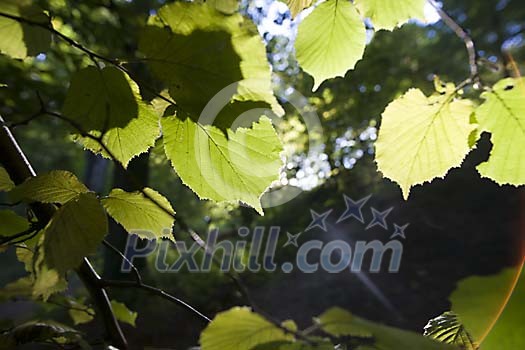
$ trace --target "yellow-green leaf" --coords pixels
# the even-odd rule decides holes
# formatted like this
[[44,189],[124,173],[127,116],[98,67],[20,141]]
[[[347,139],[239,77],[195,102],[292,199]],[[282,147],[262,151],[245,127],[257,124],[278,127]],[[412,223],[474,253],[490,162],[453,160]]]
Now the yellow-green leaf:
[[315,8],[313,12],[304,19],[299,26],[295,46],[297,59],[301,67],[314,78],[314,92],[324,80],[336,77],[343,77],[347,71],[354,68],[357,62],[362,58],[366,43],[366,32],[365,25],[355,7],[350,1],[327,0]]
[[294,18],[303,10],[311,6],[313,2],[313,0],[288,0],[284,1],[286,2],[290,10],[290,11],[292,18]]
[[322,329],[328,333],[337,336],[362,336],[369,337],[373,342],[373,347],[365,347],[366,349],[419,350],[458,350],[456,347],[429,339],[424,337],[420,334],[379,324],[357,317],[342,309],[338,308],[332,308],[319,317],[318,321]]
[[113,189],[107,197],[102,199],[102,204],[112,218],[119,223],[131,234],[135,234],[142,238],[149,239],[157,239],[165,237],[173,240],[172,231],[175,213],[169,201],[163,196],[157,192],[149,188],[145,188],[142,192],[134,192],[130,193],[120,189]]
[[469,122],[474,109],[472,101],[455,98],[453,90],[443,94],[437,94],[427,97],[418,89],[410,89],[407,93],[394,101],[384,111],[376,147],[376,160],[379,170],[388,178],[398,183],[402,190],[404,198],[407,199],[412,186],[430,181],[438,177],[444,177],[451,168],[459,167],[470,150],[469,137],[477,127]]
[[[132,158],[149,150],[160,135],[159,119],[152,106],[142,100],[138,86],[126,73],[112,66],[100,69],[90,66],[76,73],[73,78],[64,103],[63,110],[65,117],[73,121],[82,131],[75,130],[75,139],[81,143],[88,149],[110,159],[111,155],[126,168]],[[83,133],[91,135],[91,137],[82,135]]]
[[500,184],[509,184],[518,186],[525,184],[525,78],[518,79],[509,78],[499,81],[490,91],[483,94],[486,101],[476,111],[476,115],[481,131],[491,132],[491,139],[493,146],[488,161],[481,164],[477,168],[481,176],[490,178]]
[[270,342],[292,340],[294,337],[288,334],[265,319],[261,316],[253,312],[248,307],[236,307],[218,314],[205,330],[201,334],[200,342],[202,350],[250,350],[260,345]]
[[84,184],[80,182],[75,175],[67,171],[56,170],[43,174],[28,179],[23,183],[11,191],[10,196],[15,201],[22,200],[32,202],[55,203],[63,204],[76,197],[80,194],[88,192],[88,190]]
[[212,98],[231,84],[239,82],[238,86],[225,93],[224,99],[225,109],[217,106],[202,119],[208,120],[214,117],[213,112],[220,112],[213,124],[224,129],[230,126],[233,120],[243,113],[255,108],[271,108],[278,116],[284,113],[273,93],[271,82],[271,72],[263,42],[254,24],[238,13],[229,15],[215,9],[213,5],[183,2],[175,2],[162,7],[156,16],[152,16],[142,34],[139,46],[153,72],[168,85],[170,94],[177,104],[178,108],[197,120]]
[[138,315],[137,312],[134,312],[130,310],[129,309],[125,304],[114,300],[112,300],[111,303],[112,308],[115,315],[117,319],[121,322],[126,323],[134,327],[136,326],[136,319]]
[[282,150],[281,144],[269,118],[262,118],[259,122],[253,123],[252,128],[238,128],[235,132],[229,129],[226,135],[220,130],[212,126],[204,126],[193,121],[189,118],[182,120],[175,116],[162,119],[165,151],[173,166],[183,182],[195,192],[199,197],[219,202],[226,201],[241,201],[255,208],[259,213],[263,213],[260,201],[262,195],[279,176],[279,171],[282,165],[280,154]]
[[356,0],[355,3],[357,7],[363,16],[371,19],[373,25],[375,30],[380,30],[382,29],[391,30],[404,24],[411,19],[425,20],[424,9],[427,2],[426,0]]

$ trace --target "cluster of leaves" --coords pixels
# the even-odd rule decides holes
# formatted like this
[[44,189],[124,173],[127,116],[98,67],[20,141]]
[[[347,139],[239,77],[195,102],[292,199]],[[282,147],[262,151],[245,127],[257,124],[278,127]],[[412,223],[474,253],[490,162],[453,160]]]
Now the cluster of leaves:
[[442,349],[457,349],[453,346],[432,340],[415,333],[409,332],[378,324],[360,318],[340,308],[334,308],[327,311],[314,320],[314,324],[302,332],[293,321],[286,321],[281,324],[271,322],[247,308],[237,307],[219,314],[203,332],[200,340],[202,350],[220,350],[224,349],[241,350],[269,349],[290,350],[302,350],[355,349]]

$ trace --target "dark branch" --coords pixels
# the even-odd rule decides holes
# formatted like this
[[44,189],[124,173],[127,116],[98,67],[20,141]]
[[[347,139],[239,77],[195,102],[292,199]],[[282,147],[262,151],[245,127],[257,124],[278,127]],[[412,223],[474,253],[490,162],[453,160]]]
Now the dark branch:
[[[101,279],[91,265],[87,257],[76,271],[76,272],[88,290],[104,321],[108,335],[113,345],[121,349],[127,349],[127,342],[117,321],[112,309],[111,304],[105,290],[99,286],[98,281]],[[28,178],[36,176],[35,172],[9,129],[5,126],[3,118],[0,115],[0,122],[3,126],[0,129],[0,162],[6,170],[15,184],[20,184]],[[39,203],[35,203],[30,206],[41,224],[49,222],[56,210],[56,207],[52,205]]]

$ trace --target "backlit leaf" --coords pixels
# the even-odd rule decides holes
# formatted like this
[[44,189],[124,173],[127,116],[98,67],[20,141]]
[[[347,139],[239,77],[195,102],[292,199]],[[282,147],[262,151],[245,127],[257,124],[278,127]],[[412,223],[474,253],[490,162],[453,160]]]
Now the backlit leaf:
[[[73,121],[82,131],[75,130],[76,140],[83,144],[86,148],[107,158],[113,156],[126,167],[132,158],[146,151],[153,146],[160,133],[158,117],[153,107],[141,100],[139,88],[135,82],[125,73],[114,67],[110,66],[101,70],[95,67],[88,67],[76,73],[72,79],[63,108],[64,116]],[[82,132],[92,136],[81,136]]]
[[118,189],[113,189],[107,197],[102,199],[102,204],[112,218],[119,223],[131,234],[135,234],[142,238],[149,239],[166,237],[173,240],[172,231],[174,220],[173,216],[175,213],[171,205],[167,199],[157,192],[149,188],[145,188],[143,192],[135,192],[131,193]]
[[287,0],[286,2],[290,10],[290,12],[292,16],[292,18],[294,18],[303,10],[311,6],[313,2],[313,0]]
[[498,82],[492,90],[483,94],[486,101],[476,111],[476,116],[480,126],[480,130],[490,132],[493,147],[488,161],[481,164],[477,168],[481,176],[490,178],[500,184],[525,185],[525,79],[518,79],[508,78]]
[[[175,2],[164,6],[158,11],[158,15],[151,17],[141,37],[139,48],[146,55],[146,60],[156,76],[167,84],[169,92],[181,110],[197,120],[212,98],[231,84],[239,82],[237,86],[223,94],[225,110],[220,113],[213,124],[224,129],[230,126],[233,120],[243,113],[254,108],[271,108],[277,115],[282,115],[283,111],[274,96],[271,85],[271,73],[263,42],[253,23],[237,13],[230,15],[217,11],[212,5],[182,2]],[[214,103],[211,111],[206,111],[207,124],[211,124],[211,120],[223,107]]]
[[338,308],[334,308],[327,311],[319,317],[318,321],[323,330],[328,333],[337,336],[364,336],[373,338],[373,346],[369,347],[365,346],[364,349],[413,350],[459,350],[456,347],[426,338],[419,334],[382,325],[359,318],[344,310]]
[[200,342],[202,350],[222,350],[226,349],[233,350],[249,350],[254,348],[259,345],[270,342],[290,340],[294,338],[265,319],[261,316],[253,312],[248,307],[236,307],[218,314],[215,318],[201,334]]
[[174,116],[162,119],[165,151],[173,166],[183,182],[193,190],[199,197],[216,201],[241,201],[251,206],[262,214],[260,198],[273,182],[279,178],[279,170],[283,164],[280,155],[282,147],[271,122],[268,118],[263,118],[258,122],[253,124],[252,128],[240,128],[235,131],[228,130],[226,135],[220,130],[212,126],[204,126],[194,122],[189,118],[182,120]]
[[[495,275],[469,277],[459,282],[457,288],[450,297],[452,311],[458,314],[466,328],[483,350],[518,349],[525,348],[525,340],[520,332],[516,332],[516,326],[525,324],[525,315],[523,311],[525,307],[525,274],[520,268],[508,268]],[[516,284],[513,294],[509,296],[509,290]]]
[[88,190],[84,184],[80,182],[75,175],[67,171],[56,170],[43,174],[28,179],[23,183],[15,188],[10,195],[13,200],[17,201],[22,200],[32,202],[55,203],[63,204],[76,197],[80,194],[88,192]]
[[402,190],[404,198],[407,199],[412,186],[426,182],[438,177],[444,177],[451,168],[459,167],[470,150],[469,137],[476,127],[469,122],[474,109],[473,105],[469,100],[455,99],[453,90],[442,94],[437,94],[427,97],[418,89],[410,89],[407,93],[394,101],[384,111],[376,147],[376,160],[379,170],[388,178],[398,183]]
[[136,326],[135,322],[138,315],[137,312],[134,312],[128,309],[128,307],[123,303],[113,300],[111,302],[112,309],[117,319],[121,322],[126,323],[134,327]]
[[315,8],[313,12],[300,23],[295,46],[297,59],[301,67],[314,78],[314,84],[313,91],[317,90],[320,85],[324,80],[336,77],[343,77],[347,71],[354,68],[357,62],[362,58],[366,43],[366,32],[365,25],[353,4],[349,1],[327,0]]
[[424,10],[427,0],[357,0],[355,2],[357,7],[364,17],[370,18],[375,30],[382,30],[380,29],[392,30],[396,27],[400,26],[412,19],[425,20]]

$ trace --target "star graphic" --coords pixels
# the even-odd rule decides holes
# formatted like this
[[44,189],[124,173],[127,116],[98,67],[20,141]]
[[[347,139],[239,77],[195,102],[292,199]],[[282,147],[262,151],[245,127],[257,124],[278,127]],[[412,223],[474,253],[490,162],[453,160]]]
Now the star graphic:
[[346,209],[340,217],[336,223],[339,223],[347,219],[352,217],[356,219],[362,223],[364,223],[364,217],[363,219],[362,209],[367,202],[373,195],[370,195],[357,201],[355,201],[346,195],[344,195],[345,205],[346,203]]
[[371,228],[376,226],[380,226],[386,230],[388,230],[388,225],[386,221],[386,218],[390,213],[393,209],[393,207],[381,212],[372,207],[371,210],[372,210],[373,218],[372,220],[366,228],[367,230]]
[[294,235],[288,232],[287,233],[287,241],[284,245],[283,247],[288,247],[286,246],[292,245],[296,247],[298,247],[298,239],[302,233],[303,232],[299,232],[299,233]]
[[410,224],[405,224],[404,226],[400,226],[394,223],[395,231],[390,238],[391,239],[392,239],[399,236],[400,237],[404,239],[406,239],[405,230],[409,225]]
[[332,209],[329,210],[321,214],[319,214],[313,210],[311,209],[312,222],[309,225],[304,231],[308,231],[316,227],[318,227],[322,229],[322,230],[326,232],[327,230],[326,223],[325,221],[332,211]]

